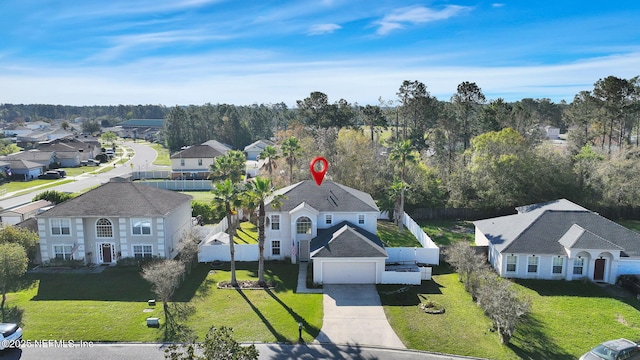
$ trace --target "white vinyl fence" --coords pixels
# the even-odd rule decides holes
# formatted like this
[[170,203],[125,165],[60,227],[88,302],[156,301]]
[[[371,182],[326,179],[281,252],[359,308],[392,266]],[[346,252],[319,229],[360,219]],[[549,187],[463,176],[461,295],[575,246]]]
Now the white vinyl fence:
[[[215,245],[209,245],[201,246],[198,255],[198,262],[226,261],[230,261],[230,246],[227,244],[219,244]],[[235,244],[234,248],[235,254],[235,261],[258,261],[259,251],[258,244],[242,244],[244,245]]]

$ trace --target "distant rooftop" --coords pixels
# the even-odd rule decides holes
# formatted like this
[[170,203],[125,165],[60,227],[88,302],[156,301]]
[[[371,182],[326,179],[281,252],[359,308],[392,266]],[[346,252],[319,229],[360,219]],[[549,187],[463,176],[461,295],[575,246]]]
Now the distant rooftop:
[[145,128],[162,128],[164,123],[164,119],[131,119],[119,124],[124,128],[144,127]]

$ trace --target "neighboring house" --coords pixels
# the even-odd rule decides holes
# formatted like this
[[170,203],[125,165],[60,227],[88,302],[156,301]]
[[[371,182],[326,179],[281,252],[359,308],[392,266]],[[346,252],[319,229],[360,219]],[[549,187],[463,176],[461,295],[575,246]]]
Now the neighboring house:
[[247,145],[244,149],[246,156],[247,160],[251,160],[254,161],[258,160],[258,155],[263,151],[265,147],[270,146],[274,146],[275,144],[274,142],[267,140],[258,140],[251,144]]
[[19,206],[3,211],[0,215],[0,220],[3,225],[15,225],[28,219],[32,218],[39,213],[43,211],[43,209],[49,207],[53,205],[53,203],[46,200],[38,200],[33,202]]
[[222,156],[223,154],[209,146],[205,145],[193,145],[171,155],[172,171],[172,179],[208,179],[210,172],[210,166],[214,163],[214,159],[219,156]]
[[[388,256],[376,234],[379,209],[370,195],[352,188],[326,180],[319,186],[312,180],[306,180],[279,190],[275,194],[285,196],[279,208],[273,209],[268,201],[266,205],[266,230],[265,259],[282,260],[291,256],[292,262],[303,261],[313,261],[314,283],[378,283],[384,270],[385,260]],[[352,245],[345,245],[350,239],[356,239]],[[337,246],[341,243],[340,251],[333,251]],[[364,251],[374,248],[378,251]]]
[[210,140],[205,142],[201,145],[205,145],[209,146],[222,153],[225,154],[231,150],[233,149],[230,146],[220,142],[216,140]]
[[131,119],[118,124],[123,130],[124,134],[120,133],[118,135],[126,135],[130,134],[132,138],[136,139],[139,138],[143,138],[149,140],[155,140],[159,132],[162,128],[164,123],[164,119]]
[[10,154],[0,158],[1,161],[24,160],[32,162],[37,163],[46,168],[47,168],[52,164],[56,162],[56,153],[53,151],[28,150]]
[[489,261],[501,277],[511,278],[570,280],[587,279],[598,282],[615,283],[617,276],[623,274],[640,274],[640,234],[635,232],[565,199],[517,208],[518,214],[476,221],[475,239],[476,245],[488,247]]
[[56,161],[60,163],[60,167],[78,167],[83,159],[83,154],[78,148],[66,143],[60,142],[56,142],[52,143],[42,143],[38,145],[36,150],[47,152],[55,152],[56,156]]
[[216,157],[225,155],[230,149],[219,146],[211,146],[206,143],[201,145],[194,145],[183,149],[171,155],[172,171],[172,179],[208,179],[210,172],[210,167],[214,162]]
[[8,164],[9,172],[5,172],[14,180],[28,180],[35,179],[44,172],[46,167],[40,163],[33,162],[28,160],[12,159],[2,158],[1,163]]
[[546,136],[548,139],[555,140],[559,139],[560,131],[560,129],[556,127],[549,125],[547,126],[545,126],[544,129]]
[[12,137],[28,135],[34,131],[24,126],[18,126],[12,125],[3,129],[4,136],[7,137]]
[[155,188],[121,179],[112,179],[112,181],[58,205],[36,216],[40,241],[40,249],[43,262],[53,259],[67,259],[83,260],[85,264],[93,263],[102,264],[114,264],[119,258],[134,257],[141,258],[155,256],[173,258],[178,254],[177,247],[183,233],[191,227],[191,197],[180,193]]
[[[58,139],[50,141],[42,142],[37,145],[37,149],[43,151],[56,151],[59,158],[63,152],[72,153],[78,153],[80,161],[92,159],[101,152],[101,144],[96,140],[92,138],[65,138],[63,139]],[[79,166],[80,162],[74,166]]]

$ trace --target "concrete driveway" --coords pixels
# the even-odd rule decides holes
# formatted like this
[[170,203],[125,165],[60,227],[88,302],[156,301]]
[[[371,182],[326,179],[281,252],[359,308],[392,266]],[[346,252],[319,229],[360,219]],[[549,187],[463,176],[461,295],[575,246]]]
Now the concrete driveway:
[[320,333],[314,341],[322,343],[368,345],[402,349],[406,348],[392,329],[387,320],[378,294],[375,285],[324,285],[323,305],[324,309],[323,323]]

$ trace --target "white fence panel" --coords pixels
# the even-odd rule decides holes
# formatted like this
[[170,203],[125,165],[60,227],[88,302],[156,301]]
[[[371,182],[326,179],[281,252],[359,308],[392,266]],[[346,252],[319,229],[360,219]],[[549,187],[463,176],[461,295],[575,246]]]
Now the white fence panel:
[[403,272],[387,271],[382,272],[381,284],[397,284],[416,285],[420,285],[422,280],[421,272]]
[[[224,261],[230,261],[230,246],[225,244],[218,245],[211,245],[201,246],[198,255],[198,261],[201,262]],[[250,244],[240,245],[236,244],[234,247],[235,253],[235,261],[247,262],[252,261],[258,261],[259,249],[257,244]]]
[[431,264],[439,264],[439,248],[428,248],[406,247],[394,247],[396,248],[387,247],[385,249],[389,256],[386,262],[407,262]]
[[403,216],[403,223],[407,228],[418,240],[424,248],[439,248],[432,240],[420,227],[408,214],[404,213]]
[[211,181],[207,180],[174,180],[154,181],[150,181],[140,180],[139,183],[167,190],[180,191],[209,191],[212,189],[212,185]]

